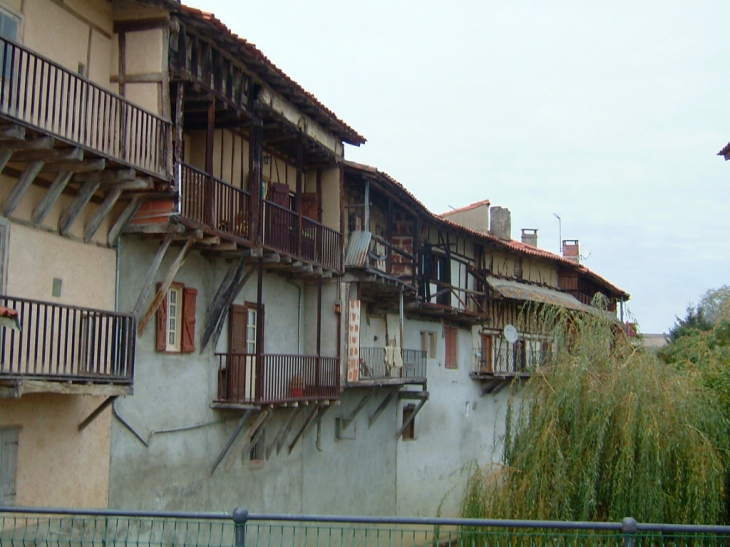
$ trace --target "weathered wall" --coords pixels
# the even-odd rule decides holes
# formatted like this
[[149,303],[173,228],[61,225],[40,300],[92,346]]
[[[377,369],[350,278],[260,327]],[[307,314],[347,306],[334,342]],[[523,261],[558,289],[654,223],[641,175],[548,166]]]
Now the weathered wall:
[[101,397],[43,394],[24,395],[21,399],[0,399],[0,427],[20,427],[18,446],[17,493],[16,504],[20,506],[67,507],[106,508],[109,471],[110,425],[111,412],[107,410],[82,431],[78,432],[78,425],[105,399]]

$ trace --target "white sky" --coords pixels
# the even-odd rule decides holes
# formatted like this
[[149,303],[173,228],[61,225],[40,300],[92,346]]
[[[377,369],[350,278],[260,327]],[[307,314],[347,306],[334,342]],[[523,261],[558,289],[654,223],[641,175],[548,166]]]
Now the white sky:
[[562,218],[562,239],[579,239],[585,265],[633,295],[628,307],[645,332],[666,332],[690,302],[696,302],[706,290],[730,283],[730,213],[730,164],[715,154],[730,140],[730,2],[723,0],[676,1],[620,0],[605,2],[578,0],[359,0],[186,0],[188,4],[216,14],[233,31],[252,42],[279,67],[369,141],[363,147],[346,147],[346,158],[378,167],[400,181],[436,214],[485,199],[512,210],[512,237],[519,240],[520,228],[539,228],[539,247],[559,252],[558,213]]

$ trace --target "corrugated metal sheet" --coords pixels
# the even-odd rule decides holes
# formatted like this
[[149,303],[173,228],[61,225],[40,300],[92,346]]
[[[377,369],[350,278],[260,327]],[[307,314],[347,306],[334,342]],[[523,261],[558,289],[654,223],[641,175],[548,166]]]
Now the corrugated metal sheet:
[[596,313],[600,311],[579,301],[571,295],[555,290],[497,278],[487,277],[486,279],[489,285],[502,296],[509,299],[544,303],[564,307],[570,309],[592,313]]
[[345,258],[345,267],[358,267],[363,268],[367,266],[368,253],[372,236],[372,234],[368,231],[355,231],[350,234],[349,239],[348,246]]

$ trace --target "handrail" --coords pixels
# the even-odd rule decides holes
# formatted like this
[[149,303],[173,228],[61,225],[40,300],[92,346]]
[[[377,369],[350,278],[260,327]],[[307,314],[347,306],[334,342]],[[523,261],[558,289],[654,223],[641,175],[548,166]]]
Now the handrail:
[[107,89],[45,57],[7,38],[0,38],[0,115],[38,129],[72,144],[77,144],[108,158],[154,175],[170,179],[171,122],[130,102],[125,98]]
[[133,379],[135,352],[135,319],[133,315],[9,296],[0,296],[0,305],[17,311],[20,330],[7,327],[0,330],[0,377],[71,381],[90,380],[129,384]]

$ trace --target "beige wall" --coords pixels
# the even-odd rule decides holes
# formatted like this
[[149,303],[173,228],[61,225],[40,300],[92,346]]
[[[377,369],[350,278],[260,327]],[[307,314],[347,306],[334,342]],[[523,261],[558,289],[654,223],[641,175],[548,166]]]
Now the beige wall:
[[66,0],[62,6],[49,0],[16,1],[0,0],[0,4],[21,18],[19,40],[27,47],[56,62],[73,72],[77,72],[80,63],[86,67],[86,73],[92,80],[108,88],[112,35],[111,3],[105,1],[93,0]]
[[107,410],[82,431],[78,432],[78,425],[105,399],[98,397],[43,394],[39,395],[25,395],[20,399],[0,399],[0,427],[20,427],[18,447],[17,493],[16,504],[22,506],[99,507],[107,507],[108,489],[111,411]]
[[336,167],[328,169],[322,171],[322,224],[332,229],[340,231],[340,198],[341,194],[340,179],[340,167]]

